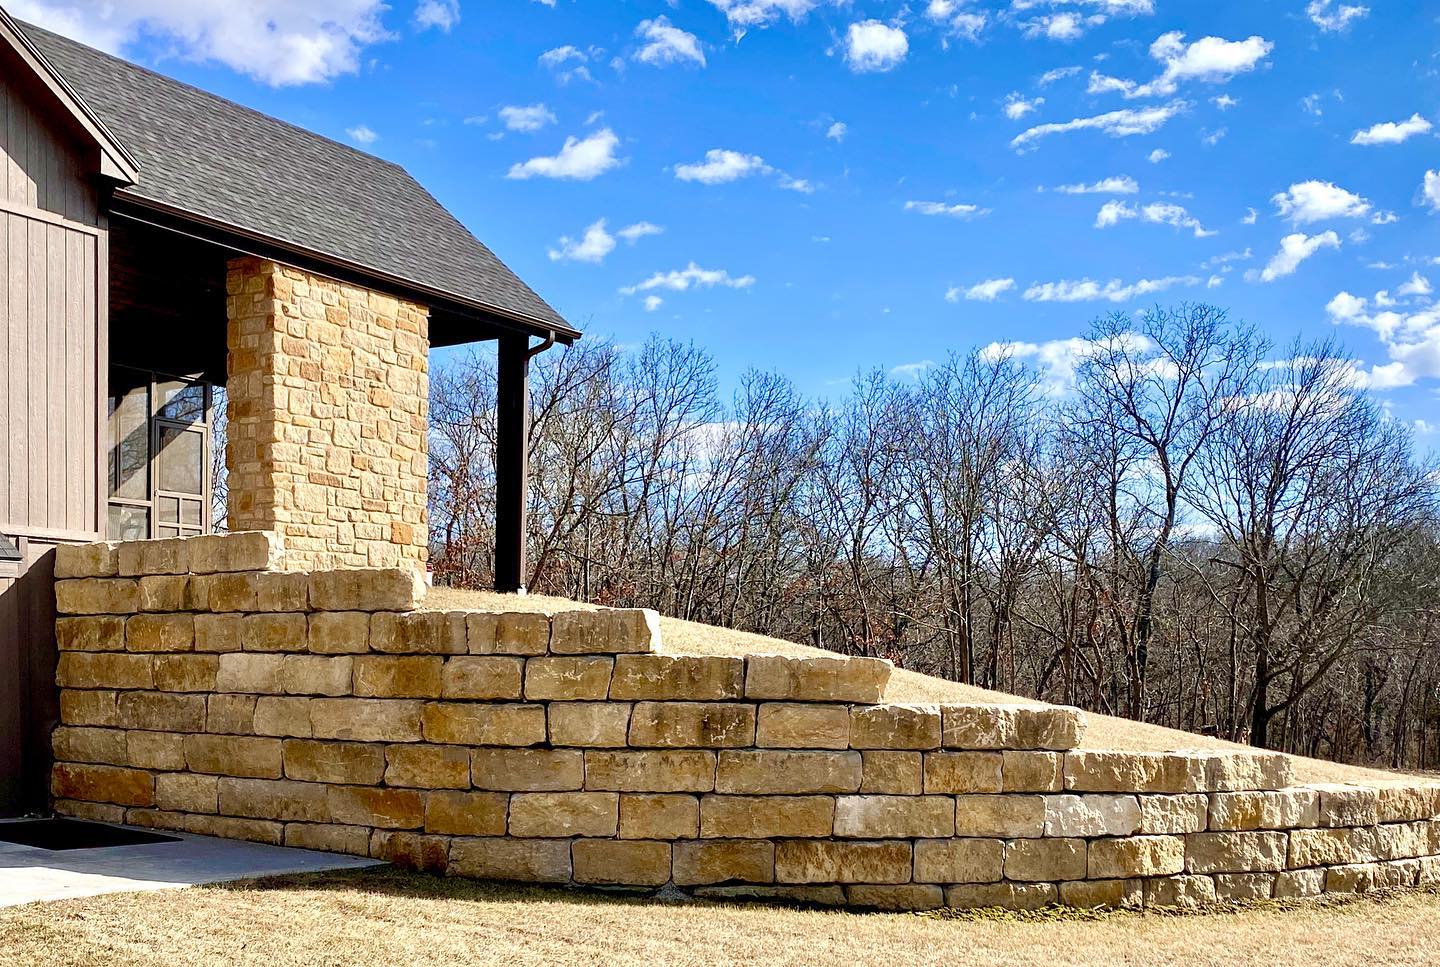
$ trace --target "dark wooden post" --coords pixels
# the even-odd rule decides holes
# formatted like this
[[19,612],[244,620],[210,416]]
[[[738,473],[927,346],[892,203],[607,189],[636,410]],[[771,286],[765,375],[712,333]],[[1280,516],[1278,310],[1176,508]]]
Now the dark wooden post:
[[495,590],[505,593],[524,593],[527,569],[526,556],[529,409],[528,382],[529,341],[527,335],[507,335],[499,337],[497,378],[496,512],[495,531],[496,549],[495,572]]

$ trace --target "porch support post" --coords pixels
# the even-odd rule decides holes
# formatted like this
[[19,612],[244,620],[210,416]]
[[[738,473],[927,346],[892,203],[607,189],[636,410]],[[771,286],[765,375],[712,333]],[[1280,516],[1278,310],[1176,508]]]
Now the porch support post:
[[504,593],[524,593],[527,569],[526,556],[529,406],[528,382],[529,342],[528,336],[506,334],[498,339],[496,453],[495,590]]

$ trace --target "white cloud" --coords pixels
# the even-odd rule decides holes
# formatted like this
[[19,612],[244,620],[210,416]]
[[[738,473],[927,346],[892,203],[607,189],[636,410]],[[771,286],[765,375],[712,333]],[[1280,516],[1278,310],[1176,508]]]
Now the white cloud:
[[120,53],[143,36],[164,41],[168,54],[186,60],[218,63],[266,84],[282,86],[324,82],[358,71],[365,48],[393,38],[380,20],[387,6],[380,0],[250,0],[241,4],[230,0],[128,0],[122,4],[104,0],[13,0],[5,5],[13,16],[45,26],[104,50]]
[[813,185],[807,179],[795,178],[782,172],[778,174],[778,184],[780,188],[805,194],[812,194],[815,190]]
[[743,153],[727,149],[709,149],[703,161],[690,164],[677,165],[674,170],[676,177],[683,181],[693,181],[711,185],[730,182],[756,174],[770,174],[773,170],[760,156]]
[[1104,24],[1106,17],[1099,15],[1083,16],[1077,13],[1068,11],[1052,14],[1048,14],[1019,24],[1026,37],[1031,39],[1042,38],[1064,42],[1074,41],[1082,36],[1087,28]]
[[[1252,250],[1248,247],[1241,251],[1234,251],[1211,257],[1202,263],[1202,267],[1207,268],[1227,265],[1232,262],[1249,260],[1252,256]],[[1225,271],[1229,271],[1228,267]]]
[[498,113],[504,124],[509,130],[523,132],[536,132],[548,124],[555,123],[557,118],[543,102],[531,105],[514,105],[502,107]]
[[1413,298],[1428,297],[1434,292],[1428,278],[1421,276],[1417,271],[1412,273],[1410,279],[1397,288],[1396,293],[1399,297]]
[[620,140],[609,128],[603,128],[581,140],[573,136],[567,137],[559,153],[553,156],[539,156],[511,166],[507,176],[512,179],[524,179],[539,177],[588,181],[620,165],[623,161],[615,156]]
[[959,36],[971,41],[976,41],[980,33],[989,21],[986,12],[964,9],[964,0],[929,0],[925,15],[931,21],[942,25],[949,36]]
[[[1431,300],[1428,281],[1421,278],[1410,300],[1413,304],[1409,310],[1401,311],[1391,308],[1397,302],[1382,291],[1375,294],[1373,311],[1369,300],[1341,290],[1325,307],[1333,323],[1364,327],[1373,330],[1384,345],[1390,362],[1373,366],[1365,376],[1370,388],[1385,389],[1411,385],[1418,380],[1440,378],[1440,305]],[[1411,287],[1418,279],[1413,278],[1400,288]]]
[[1227,94],[1223,94],[1211,99],[1213,104],[1222,111],[1226,111],[1239,104],[1239,100]]
[[659,296],[651,294],[646,296],[643,301],[644,311],[651,312],[656,311],[663,303],[663,298]]
[[1152,164],[1157,164],[1167,159],[1171,156],[1169,152],[1160,148],[1155,148],[1147,156],[1147,160]]
[[618,237],[623,238],[628,244],[633,244],[643,237],[661,234],[665,230],[661,227],[647,221],[641,221],[621,228],[615,233]]
[[1433,211],[1440,212],[1440,170],[1427,170],[1424,175],[1421,189],[1422,197]]
[[1323,248],[1339,249],[1341,244],[1338,235],[1332,230],[1311,236],[1296,232],[1285,236],[1281,239],[1279,250],[1261,271],[1252,270],[1246,274],[1247,279],[1268,282],[1293,274],[1301,263]]
[[1214,235],[1215,231],[1205,229],[1200,221],[1189,213],[1184,207],[1173,203],[1157,202],[1137,207],[1121,201],[1111,201],[1105,203],[1097,214],[1095,227],[1102,228],[1113,226],[1124,220],[1138,219],[1150,224],[1165,224],[1192,231],[1195,238],[1202,238]]
[[908,52],[908,40],[903,29],[873,19],[851,24],[848,29],[845,41],[845,59],[852,71],[859,73],[889,71],[901,63]]
[[825,138],[839,142],[843,141],[848,132],[848,127],[844,122],[836,121],[829,126],[825,134]]
[[1052,190],[1059,193],[1072,195],[1095,194],[1136,194],[1139,190],[1139,186],[1135,179],[1128,176],[1116,176],[1105,178],[1089,184],[1085,183],[1061,185]]
[[1350,143],[1360,145],[1398,144],[1413,136],[1430,132],[1434,125],[1418,113],[1414,113],[1407,121],[1377,123],[1369,128],[1357,131],[1352,138]]
[[1079,65],[1050,69],[1043,73],[1037,80],[1037,84],[1043,88],[1059,80],[1077,75],[1082,69]]
[[1370,12],[1368,7],[1361,5],[1353,5],[1342,3],[1333,6],[1333,0],[1311,0],[1306,9],[1306,14],[1315,25],[1325,32],[1335,32],[1347,30],[1351,23],[1364,17]]
[[1372,207],[1367,200],[1332,183],[1312,180],[1291,185],[1286,191],[1275,194],[1271,199],[1281,217],[1288,218],[1295,224],[1306,224],[1338,218],[1359,218],[1371,213]]
[[1119,92],[1127,99],[1172,95],[1181,82],[1225,83],[1238,74],[1254,70],[1263,62],[1273,48],[1273,43],[1255,34],[1242,41],[1230,41],[1214,36],[1207,36],[1188,44],[1184,43],[1184,32],[1172,31],[1159,36],[1150,47],[1150,55],[1164,66],[1161,74],[1148,83],[1142,84],[1097,73],[1092,74],[1089,93]]
[[1054,134],[1083,130],[1097,130],[1111,137],[1117,138],[1151,133],[1188,108],[1188,103],[1184,101],[1174,101],[1167,104],[1137,109],[1122,109],[1090,117],[1076,118],[1066,122],[1042,124],[1026,130],[1011,140],[1010,146],[1020,151],[1041,138]]
[[927,359],[898,365],[891,368],[888,372],[890,376],[901,379],[916,380],[927,370],[935,365],[932,360]]
[[588,226],[578,240],[565,235],[558,240],[558,246],[547,251],[548,257],[553,261],[575,261],[591,263],[599,263],[615,249],[617,236],[630,244],[647,235],[659,234],[663,229],[648,222],[639,222],[620,229],[612,235],[606,229],[606,219],[602,218]]
[[716,286],[744,289],[753,285],[757,279],[751,275],[732,277],[728,271],[702,269],[692,260],[684,269],[654,274],[640,283],[622,288],[620,293],[628,295],[656,290],[685,291],[695,288],[712,288]]
[[651,19],[644,20],[637,27],[635,33],[647,42],[634,54],[635,60],[655,66],[687,62],[696,64],[702,67],[706,66],[706,60],[699,39],[694,35],[672,25],[664,15]]
[[1014,120],[1018,120],[1037,110],[1039,106],[1045,103],[1045,97],[1036,97],[1028,100],[1018,92],[1012,92],[1006,96],[1003,110],[1007,118]]
[[[1077,370],[1082,363],[1096,353],[1103,346],[1100,341],[1074,337],[1037,343],[1025,342],[993,342],[980,349],[980,357],[990,362],[1001,358],[1022,359],[1033,359],[1042,376],[1044,393],[1052,397],[1064,396],[1074,388]],[[1118,337],[1119,344],[1131,346],[1138,351],[1148,348],[1151,344],[1143,335],[1131,333]]]
[[459,0],[421,0],[414,13],[413,21],[417,29],[423,30],[433,28],[446,32],[450,31],[461,20]]
[[375,142],[378,138],[378,134],[366,125],[362,124],[346,129],[346,134],[354,141],[359,144],[365,145],[369,145]]
[[785,15],[793,22],[798,22],[817,6],[817,0],[708,0],[711,4],[723,12],[732,26],[739,28],[766,26]]
[[1136,297],[1162,291],[1177,286],[1194,286],[1200,284],[1202,280],[1195,276],[1169,276],[1157,279],[1141,279],[1129,284],[1115,278],[1103,283],[1086,278],[1079,280],[1066,280],[1032,284],[1021,296],[1027,301],[1040,302],[1127,301]]
[[[1016,286],[1015,279],[1007,277],[987,280],[977,283],[963,290],[963,298],[970,301],[982,301],[989,302],[994,301],[1003,293],[1013,290]],[[962,293],[958,288],[947,291],[947,299],[952,302],[957,301]],[[955,298],[950,297],[951,292],[955,293]]]
[[943,216],[961,219],[968,219],[983,216],[990,213],[990,209],[980,207],[973,204],[957,203],[947,204],[942,202],[910,200],[905,203],[904,209],[928,216]]
[[1258,213],[1256,209],[1252,207],[1247,208],[1246,214],[1241,219],[1242,224],[1248,225],[1252,225],[1256,224],[1258,217]]
[[556,79],[564,85],[572,80],[594,80],[587,64],[604,53],[601,49],[592,47],[582,50],[573,45],[565,45],[543,51],[537,60],[540,64],[555,73]]

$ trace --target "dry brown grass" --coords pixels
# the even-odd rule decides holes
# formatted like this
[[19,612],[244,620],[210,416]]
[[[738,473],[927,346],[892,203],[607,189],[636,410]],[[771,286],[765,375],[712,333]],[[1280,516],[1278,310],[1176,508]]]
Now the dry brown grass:
[[[738,655],[757,652],[799,655],[830,655],[834,653],[764,636],[662,616],[662,650],[673,654]],[[1090,713],[1084,743],[1085,747],[1157,751],[1184,749],[1239,749],[1248,747],[1220,740],[1121,718]],[[889,701],[920,703],[943,702],[991,702],[1041,704],[1034,700],[968,686],[898,668],[885,695]],[[503,595],[491,592],[433,588],[425,600],[426,608],[546,611],[589,609],[596,607],[556,597]],[[1362,782],[1378,784],[1408,781],[1402,774],[1294,756],[1296,780],[1303,782]]]
[[120,894],[0,910],[0,965],[128,965],[251,964],[269,967],[352,964],[799,964],[1002,964],[1012,967],[1048,965],[1303,965],[1313,967],[1434,964],[1440,956],[1440,894],[1432,892],[1363,899],[1274,903],[1212,914],[1185,916],[1122,914],[1078,916],[1049,911],[1031,915],[873,914],[750,904],[668,903],[647,899],[479,883],[382,870],[278,878],[247,884],[164,893]]

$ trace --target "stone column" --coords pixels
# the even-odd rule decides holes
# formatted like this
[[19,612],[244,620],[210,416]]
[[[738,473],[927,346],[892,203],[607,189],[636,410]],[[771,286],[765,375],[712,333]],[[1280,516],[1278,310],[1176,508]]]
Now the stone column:
[[229,474],[228,523],[231,530],[269,530],[283,535],[289,567],[394,566],[408,562],[422,567],[427,554],[428,394],[428,310],[423,306],[265,260],[248,257],[231,260],[227,276],[229,430],[226,457]]

